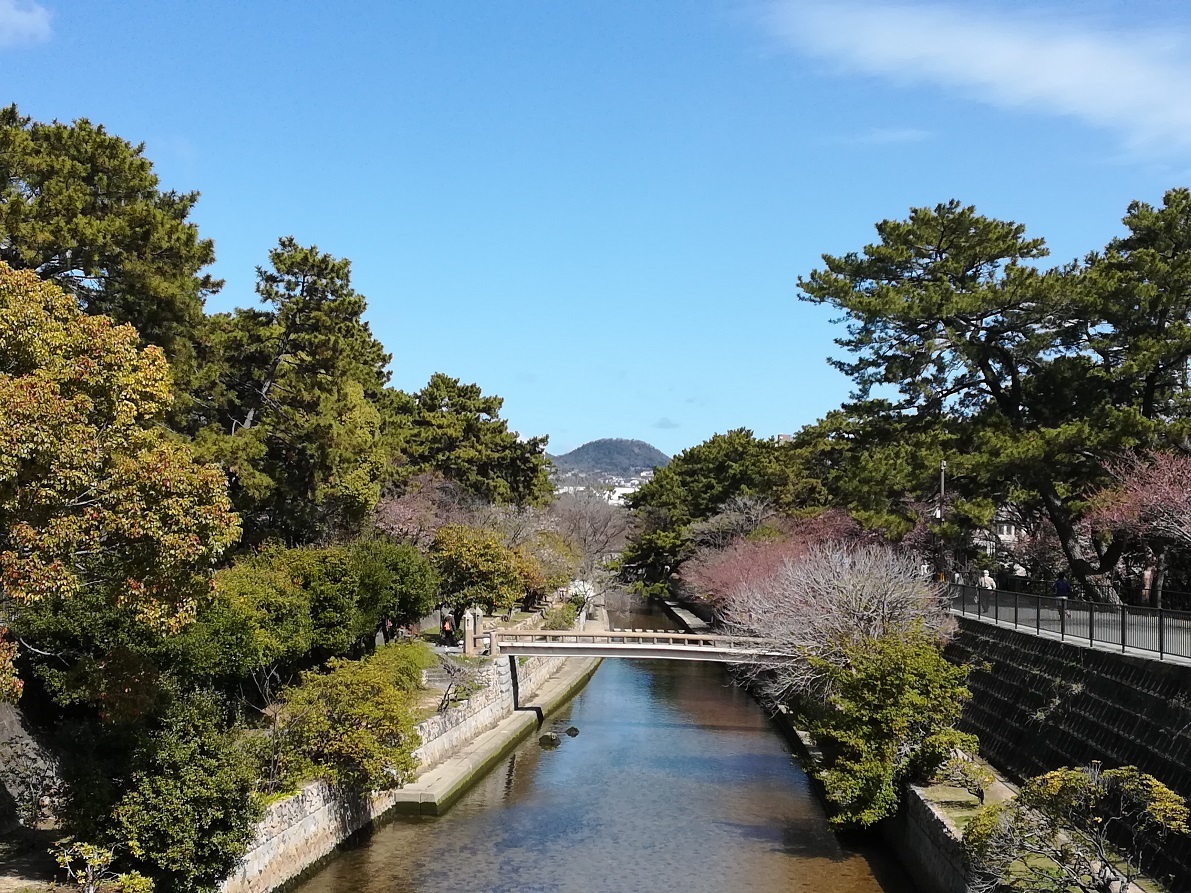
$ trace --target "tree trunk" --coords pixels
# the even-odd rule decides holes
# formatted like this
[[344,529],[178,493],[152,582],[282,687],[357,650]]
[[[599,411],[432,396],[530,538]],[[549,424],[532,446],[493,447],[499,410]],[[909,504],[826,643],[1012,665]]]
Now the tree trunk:
[[1112,588],[1103,588],[1089,580],[1089,577],[1108,573],[1117,565],[1124,548],[1124,540],[1116,535],[1098,556],[1096,562],[1090,561],[1080,553],[1078,545],[1079,536],[1072,521],[1068,510],[1051,481],[1044,481],[1039,488],[1048,515],[1054,527],[1074,578],[1078,581],[1085,592],[1096,595],[1096,600],[1110,600],[1107,595]]

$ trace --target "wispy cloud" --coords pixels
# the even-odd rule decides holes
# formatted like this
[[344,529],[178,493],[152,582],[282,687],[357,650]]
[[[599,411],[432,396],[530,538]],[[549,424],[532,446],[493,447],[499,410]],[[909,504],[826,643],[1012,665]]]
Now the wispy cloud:
[[662,429],[676,429],[681,427],[680,423],[674,421],[665,416],[652,423],[652,427]]
[[844,138],[842,142],[849,145],[886,145],[912,143],[920,142],[931,138],[933,134],[929,131],[921,129],[908,127],[874,127]]
[[1088,21],[1021,12],[995,14],[971,4],[941,6],[784,0],[769,7],[768,24],[779,37],[802,52],[832,60],[849,70],[882,76],[903,84],[928,84],[958,89],[980,100],[1004,107],[1021,107],[1066,115],[1116,132],[1128,148],[1148,151],[1191,150],[1191,64],[1186,55],[1189,34],[1128,32],[1091,25]]
[[49,38],[51,32],[51,16],[49,10],[32,0],[0,0],[0,47],[39,42]]

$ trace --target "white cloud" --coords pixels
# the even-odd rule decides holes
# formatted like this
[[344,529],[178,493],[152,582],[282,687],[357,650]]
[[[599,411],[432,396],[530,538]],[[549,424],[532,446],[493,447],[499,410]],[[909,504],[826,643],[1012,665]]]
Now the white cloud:
[[855,145],[887,145],[920,142],[928,139],[932,136],[931,132],[922,129],[907,127],[872,127],[860,133],[844,138],[843,143]]
[[37,42],[47,39],[51,32],[51,16],[49,10],[32,0],[0,0],[0,46],[7,46]]
[[847,70],[882,76],[903,84],[926,84],[960,90],[978,99],[1004,107],[1020,107],[1061,114],[1117,132],[1127,146],[1137,151],[1191,150],[1191,67],[1186,49],[1190,36],[1173,32],[1158,34],[1093,28],[1086,23],[1021,13],[993,15],[970,4],[956,7],[788,0],[769,7],[768,23],[783,40],[803,52],[838,62]]

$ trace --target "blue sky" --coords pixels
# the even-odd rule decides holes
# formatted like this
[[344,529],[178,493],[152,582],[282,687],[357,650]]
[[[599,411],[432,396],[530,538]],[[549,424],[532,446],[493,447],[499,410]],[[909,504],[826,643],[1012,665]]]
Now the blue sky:
[[0,0],[0,98],[39,120],[88,118],[135,142],[143,141],[166,187],[203,193],[193,218],[217,247],[216,273],[228,284],[208,305],[212,311],[253,303],[254,270],[282,234],[349,258],[374,331],[392,353],[393,384],[415,390],[438,370],[504,396],[506,418],[523,434],[549,434],[553,453],[599,437],[639,437],[671,454],[738,425],[764,435],[797,430],[846,400],[849,384],[823,361],[835,351],[829,311],[798,302],[796,282],[828,254],[858,249],[873,239],[873,223],[955,197],[1045,237],[1059,263],[1105,245],[1132,199],[1154,202],[1191,172],[1191,10],[1172,2],[841,3],[817,2],[405,0],[401,2],[95,2],[91,0]]

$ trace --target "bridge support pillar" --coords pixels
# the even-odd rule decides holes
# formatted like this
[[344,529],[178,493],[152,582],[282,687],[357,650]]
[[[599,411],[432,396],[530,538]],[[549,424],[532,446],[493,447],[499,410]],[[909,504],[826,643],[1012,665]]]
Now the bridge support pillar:
[[[500,642],[497,641],[497,631],[493,630],[491,636],[488,636],[488,656],[497,658],[500,654]],[[480,631],[484,630],[484,614],[480,613],[480,608],[474,608],[475,614],[475,629]]]

